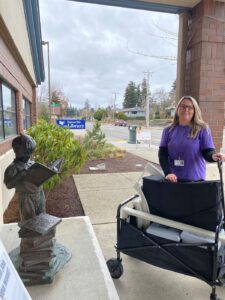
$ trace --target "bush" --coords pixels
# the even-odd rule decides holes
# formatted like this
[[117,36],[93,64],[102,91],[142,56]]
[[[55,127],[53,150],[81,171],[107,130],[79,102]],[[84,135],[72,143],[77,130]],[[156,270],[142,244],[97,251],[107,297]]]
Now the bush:
[[99,109],[96,111],[95,112],[93,116],[95,120],[96,118],[97,121],[101,121],[103,118],[107,117],[107,111],[104,109]]
[[145,120],[145,117],[127,117],[127,120]]
[[74,140],[73,133],[69,129],[65,129],[58,126],[54,124],[48,124],[45,120],[40,120],[38,123],[27,130],[27,134],[33,137],[37,144],[34,154],[34,159],[39,162],[45,165],[49,165],[59,158],[64,158],[61,168],[60,173],[54,176],[44,184],[44,189],[50,189],[54,187],[62,178],[68,176],[73,172],[77,173],[82,165],[86,159],[86,153],[79,141]]
[[101,130],[100,123],[96,122],[92,130],[87,132],[87,134],[84,139],[83,143],[85,150],[86,150],[88,159],[97,159],[111,157],[111,158],[124,156],[124,151],[117,148],[111,144],[107,144],[105,135]]
[[124,152],[125,154],[126,150],[117,148],[117,147],[111,144],[107,143],[103,146],[105,147],[98,147],[92,150],[90,153],[91,154],[90,159],[105,159],[109,157],[110,158],[119,158],[124,157]]
[[118,112],[120,113],[116,113],[115,116],[117,119],[124,120],[126,121],[128,118],[123,112]]
[[104,133],[101,131],[100,124],[97,120],[91,131],[89,130],[88,130],[83,142],[83,145],[87,153],[88,160],[89,159],[93,158],[94,155],[95,157],[95,152],[97,152],[104,146],[106,142],[106,138]]

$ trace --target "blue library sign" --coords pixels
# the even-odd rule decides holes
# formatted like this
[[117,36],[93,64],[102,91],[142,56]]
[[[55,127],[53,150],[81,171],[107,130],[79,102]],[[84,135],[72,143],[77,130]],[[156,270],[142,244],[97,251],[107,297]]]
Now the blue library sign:
[[62,127],[67,127],[71,129],[85,129],[85,120],[78,120],[70,119],[72,120],[64,119],[57,119],[56,122],[56,124]]

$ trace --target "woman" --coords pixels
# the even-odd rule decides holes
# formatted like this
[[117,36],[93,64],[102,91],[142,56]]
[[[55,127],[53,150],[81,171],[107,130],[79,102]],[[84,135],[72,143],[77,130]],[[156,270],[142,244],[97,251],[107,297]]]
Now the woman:
[[171,182],[177,182],[177,180],[197,181],[206,179],[206,162],[204,161],[212,162],[220,160],[225,160],[225,156],[221,153],[216,153],[209,127],[202,119],[201,112],[197,102],[192,96],[185,96],[180,99],[177,105],[174,118],[171,124],[163,130],[162,136],[159,149],[159,161],[167,180]]

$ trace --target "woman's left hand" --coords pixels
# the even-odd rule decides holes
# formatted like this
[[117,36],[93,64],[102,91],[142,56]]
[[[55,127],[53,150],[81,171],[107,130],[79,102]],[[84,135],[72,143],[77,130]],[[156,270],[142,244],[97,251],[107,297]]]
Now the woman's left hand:
[[212,155],[212,159],[215,161],[225,161],[225,155],[221,153],[215,153]]

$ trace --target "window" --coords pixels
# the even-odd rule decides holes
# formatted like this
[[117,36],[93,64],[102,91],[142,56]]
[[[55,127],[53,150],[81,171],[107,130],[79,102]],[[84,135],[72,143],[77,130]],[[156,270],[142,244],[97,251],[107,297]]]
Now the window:
[[14,90],[4,83],[0,81],[0,138],[1,140],[6,139],[6,138],[17,134],[17,128],[16,107],[16,95]]
[[[1,141],[4,137],[3,130],[3,112],[2,101],[0,101],[0,139]],[[0,95],[1,97],[1,92]]]
[[31,104],[27,99],[23,97],[23,126],[24,130],[29,129],[27,128],[31,127],[32,122],[31,115]]

